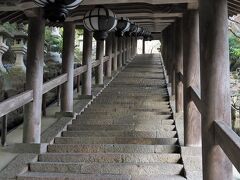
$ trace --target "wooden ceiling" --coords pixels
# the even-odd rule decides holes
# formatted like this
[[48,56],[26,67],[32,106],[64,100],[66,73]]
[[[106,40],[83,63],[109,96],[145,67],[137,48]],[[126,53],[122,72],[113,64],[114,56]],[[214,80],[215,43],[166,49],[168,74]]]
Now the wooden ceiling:
[[[169,25],[174,22],[177,18],[182,17],[183,13],[189,9],[197,9],[197,0],[135,0],[83,0],[80,6],[72,11],[66,21],[74,21],[77,25],[82,26],[82,19],[85,13],[96,5],[99,4],[103,5],[109,8],[115,12],[118,17],[127,17],[141,26],[146,28],[150,31],[155,33],[160,32]],[[3,23],[7,22],[14,23],[27,23],[27,18],[24,12],[28,9],[36,7],[35,3],[31,0],[0,0],[0,22]],[[228,4],[229,16],[240,14],[240,0],[228,0]],[[59,26],[62,24],[56,24],[50,23],[47,25],[54,26]]]

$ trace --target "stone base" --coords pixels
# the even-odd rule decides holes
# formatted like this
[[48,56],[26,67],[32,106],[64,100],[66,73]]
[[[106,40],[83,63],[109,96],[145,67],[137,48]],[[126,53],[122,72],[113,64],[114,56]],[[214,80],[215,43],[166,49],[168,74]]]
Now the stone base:
[[67,117],[73,117],[71,118],[75,117],[75,113],[73,112],[56,112],[55,115],[56,118]]
[[96,84],[98,85],[93,85],[93,88],[104,88],[104,84]]
[[94,96],[92,95],[79,95],[77,99],[77,100],[86,99],[93,99]]
[[47,151],[47,145],[49,144],[45,143],[37,144],[19,143],[15,143],[17,144],[14,144],[13,149],[14,153],[34,153],[39,154],[48,152]]

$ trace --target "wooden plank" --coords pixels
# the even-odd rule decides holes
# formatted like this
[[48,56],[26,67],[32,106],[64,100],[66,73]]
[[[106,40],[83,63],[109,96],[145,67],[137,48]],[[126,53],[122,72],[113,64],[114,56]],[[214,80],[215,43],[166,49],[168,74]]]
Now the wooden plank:
[[79,67],[74,70],[74,77],[78,76],[87,71],[87,65],[85,65],[80,67]]
[[43,87],[43,91],[42,93],[44,94],[48,92],[58,86],[66,82],[67,80],[67,74],[65,74],[67,73],[63,74],[57,77],[52,80],[48,81],[49,82],[44,83]]
[[200,113],[202,112],[201,107],[202,109],[202,102],[200,97],[199,92],[197,92],[194,88],[190,86],[188,89],[188,90],[190,94],[190,96],[194,103],[198,109]]
[[224,122],[222,121],[216,121],[214,122],[215,130],[215,139],[217,144],[220,145],[220,146],[228,157],[238,171],[240,172],[240,159],[238,158],[240,153],[240,139],[238,135],[231,129],[231,127]]
[[31,90],[24,92],[18,95],[12,97],[0,103],[0,117],[1,117],[8,114],[9,113],[27,104],[33,100],[33,91]]

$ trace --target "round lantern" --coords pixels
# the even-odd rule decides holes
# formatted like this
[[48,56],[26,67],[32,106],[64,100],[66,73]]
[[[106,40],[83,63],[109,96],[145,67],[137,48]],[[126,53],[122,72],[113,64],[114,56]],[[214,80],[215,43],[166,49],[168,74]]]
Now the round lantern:
[[110,10],[102,6],[96,6],[95,8],[87,12],[84,17],[83,22],[84,25],[87,30],[94,32],[94,38],[97,40],[105,40],[107,37],[109,32],[113,30],[116,27],[117,23],[117,18],[115,14]]
[[65,21],[66,17],[68,16],[69,10],[73,9],[79,6],[79,4],[83,1],[81,0],[35,0],[35,3],[42,7],[44,7],[45,14],[45,18],[52,22],[61,22]]
[[130,22],[128,18],[120,18],[122,19],[118,20],[117,27],[116,25],[117,30],[116,32],[117,36],[121,37],[123,36],[125,32],[129,31],[130,27]]
[[135,23],[130,23],[130,27],[128,32],[125,34],[128,36],[135,35],[133,34],[137,31],[138,27]]

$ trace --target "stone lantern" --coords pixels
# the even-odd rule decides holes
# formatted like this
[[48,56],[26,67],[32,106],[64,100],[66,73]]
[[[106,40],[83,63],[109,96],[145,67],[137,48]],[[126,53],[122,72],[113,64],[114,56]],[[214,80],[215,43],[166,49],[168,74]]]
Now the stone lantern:
[[6,70],[3,65],[2,58],[3,54],[8,51],[9,47],[6,45],[6,41],[8,37],[9,38],[13,36],[2,27],[0,27],[0,74],[5,73],[6,73]]
[[16,91],[16,93],[22,92],[24,89],[25,84],[26,80],[26,67],[24,63],[24,57],[27,52],[27,39],[28,35],[27,34],[24,30],[24,26],[25,25],[21,24],[17,26],[18,30],[14,33],[14,43],[11,47],[11,50],[15,53],[16,57],[16,60],[5,79],[4,87],[6,91],[12,90]]
[[24,30],[23,25],[19,25],[18,27],[18,31],[14,33],[14,44],[11,48],[12,50],[16,55],[16,60],[14,66],[13,65],[12,70],[15,70],[20,71],[24,73],[26,72],[26,67],[24,63],[24,57],[27,52],[27,40],[28,36],[26,32]]

